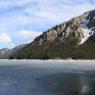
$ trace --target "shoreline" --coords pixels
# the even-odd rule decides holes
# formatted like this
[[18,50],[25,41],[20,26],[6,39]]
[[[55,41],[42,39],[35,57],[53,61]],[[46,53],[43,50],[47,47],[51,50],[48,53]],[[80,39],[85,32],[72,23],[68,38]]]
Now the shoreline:
[[62,61],[60,60],[65,61],[91,61],[89,60],[94,61],[95,61],[95,59],[72,59],[66,58],[68,59],[63,59],[59,58],[61,59],[57,58],[58,59],[54,58],[56,59],[0,59],[1,60],[11,60],[9,61],[14,60],[19,60],[17,61],[24,60],[28,60],[26,61],[31,60],[29,61],[33,60],[37,60],[36,61],[38,60],[39,61]]

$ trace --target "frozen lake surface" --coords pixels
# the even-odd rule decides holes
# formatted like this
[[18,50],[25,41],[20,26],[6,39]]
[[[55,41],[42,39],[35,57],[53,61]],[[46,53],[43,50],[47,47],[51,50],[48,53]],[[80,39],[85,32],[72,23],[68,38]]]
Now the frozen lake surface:
[[78,60],[74,61],[76,60],[17,60],[0,60],[0,95],[95,95],[95,61],[93,60],[86,60],[88,61],[82,60],[83,61]]

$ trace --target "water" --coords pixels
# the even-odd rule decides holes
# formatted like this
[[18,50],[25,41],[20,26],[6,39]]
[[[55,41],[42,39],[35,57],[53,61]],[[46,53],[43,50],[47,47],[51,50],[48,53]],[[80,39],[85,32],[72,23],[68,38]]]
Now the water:
[[49,61],[43,60],[44,61],[38,60],[18,60],[20,61],[14,60],[0,60],[0,95],[95,95],[95,62],[94,60],[90,61],[91,60],[86,61],[82,61],[66,60],[59,60],[61,61],[55,60],[57,61],[51,60],[47,60]]

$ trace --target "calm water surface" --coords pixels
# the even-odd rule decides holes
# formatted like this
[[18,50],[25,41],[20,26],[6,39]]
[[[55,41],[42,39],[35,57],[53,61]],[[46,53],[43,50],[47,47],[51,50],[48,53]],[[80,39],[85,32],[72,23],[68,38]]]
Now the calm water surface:
[[55,60],[57,61],[51,60],[47,60],[49,61],[43,60],[44,61],[38,60],[18,60],[20,61],[14,60],[0,60],[0,95],[95,95],[95,62],[94,60],[90,61],[82,61],[66,60],[68,61],[62,60]]

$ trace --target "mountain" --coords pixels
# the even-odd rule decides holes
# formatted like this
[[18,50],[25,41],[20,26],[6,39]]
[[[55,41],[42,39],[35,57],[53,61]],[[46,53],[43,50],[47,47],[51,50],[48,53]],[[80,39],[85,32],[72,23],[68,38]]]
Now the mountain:
[[25,59],[51,59],[60,58],[64,59],[68,58],[79,59],[95,59],[95,10],[94,10],[87,12],[80,16],[73,18],[70,20],[54,27],[48,30],[38,37],[32,42],[22,49],[14,54],[15,55],[10,56],[10,58]]
[[0,59],[3,58],[7,58],[7,57],[9,54],[11,49],[3,48],[4,49],[0,49]]
[[25,47],[27,44],[25,44],[17,46],[12,49],[5,48],[1,49],[0,50],[0,59],[5,59],[10,57],[8,56],[11,56],[17,52],[18,51]]

